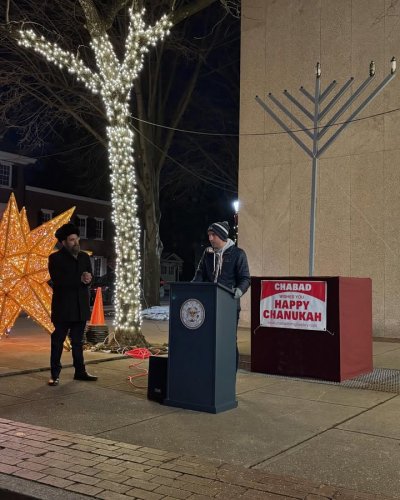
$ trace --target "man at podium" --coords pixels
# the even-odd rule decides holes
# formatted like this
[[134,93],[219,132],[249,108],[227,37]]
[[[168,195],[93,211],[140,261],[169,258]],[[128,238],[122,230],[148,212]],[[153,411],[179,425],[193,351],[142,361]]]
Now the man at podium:
[[[250,275],[247,257],[243,249],[238,248],[235,244],[229,237],[229,225],[227,221],[215,222],[208,227],[208,238],[211,246],[206,248],[200,261],[192,282],[210,282],[219,283],[233,290],[235,299],[237,299],[237,322],[239,321],[240,307],[240,297],[246,292],[250,285]],[[239,353],[236,346],[236,368],[238,367],[239,359]]]

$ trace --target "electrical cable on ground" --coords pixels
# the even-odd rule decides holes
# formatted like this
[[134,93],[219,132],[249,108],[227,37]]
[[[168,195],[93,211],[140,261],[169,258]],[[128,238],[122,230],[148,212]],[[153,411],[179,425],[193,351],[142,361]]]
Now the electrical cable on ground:
[[130,350],[125,352],[124,355],[139,360],[129,365],[129,368],[135,368],[139,372],[128,376],[127,378],[132,385],[137,388],[143,389],[147,386],[137,385],[133,382],[134,379],[142,377],[148,375],[148,369],[140,366],[146,360],[151,356],[156,356],[160,353],[160,349],[156,349],[155,352],[151,352],[149,349],[141,347],[135,347]]

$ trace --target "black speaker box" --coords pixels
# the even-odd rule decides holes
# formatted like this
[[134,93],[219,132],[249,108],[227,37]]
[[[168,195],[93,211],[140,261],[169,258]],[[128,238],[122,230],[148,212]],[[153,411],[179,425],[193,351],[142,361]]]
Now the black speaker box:
[[150,356],[149,359],[148,386],[147,396],[149,400],[155,401],[163,404],[165,397],[166,399],[167,385],[168,357],[169,356],[164,355],[160,356]]

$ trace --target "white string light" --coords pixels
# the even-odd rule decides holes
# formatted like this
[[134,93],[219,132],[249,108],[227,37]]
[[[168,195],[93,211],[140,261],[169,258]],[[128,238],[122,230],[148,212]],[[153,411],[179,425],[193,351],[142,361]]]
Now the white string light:
[[19,42],[22,46],[32,49],[61,68],[67,69],[92,92],[100,95],[105,107],[108,123],[107,132],[112,192],[112,218],[115,228],[116,273],[115,294],[115,322],[116,331],[127,335],[140,331],[141,322],[140,283],[141,266],[140,243],[140,228],[137,213],[137,196],[133,152],[134,135],[129,125],[130,121],[129,98],[134,80],[142,69],[145,55],[149,48],[167,35],[172,24],[165,14],[154,26],[146,26],[144,21],[145,11],[136,12],[130,7],[129,12],[129,28],[125,46],[124,60],[120,63],[107,33],[92,37],[91,47],[94,52],[98,73],[91,70],[78,56],[63,50],[56,44],[48,41],[31,30],[21,29]]

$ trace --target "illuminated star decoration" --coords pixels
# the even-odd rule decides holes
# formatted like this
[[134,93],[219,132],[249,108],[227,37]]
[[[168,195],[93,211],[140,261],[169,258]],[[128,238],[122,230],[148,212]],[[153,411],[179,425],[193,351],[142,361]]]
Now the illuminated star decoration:
[[50,317],[52,290],[47,282],[50,278],[48,271],[48,257],[52,252],[57,240],[54,235],[55,231],[70,220],[75,207],[70,209],[31,231],[24,207],[19,214],[14,194],[11,195],[0,223],[0,337],[10,330],[22,309],[25,312],[50,333],[54,330]]

